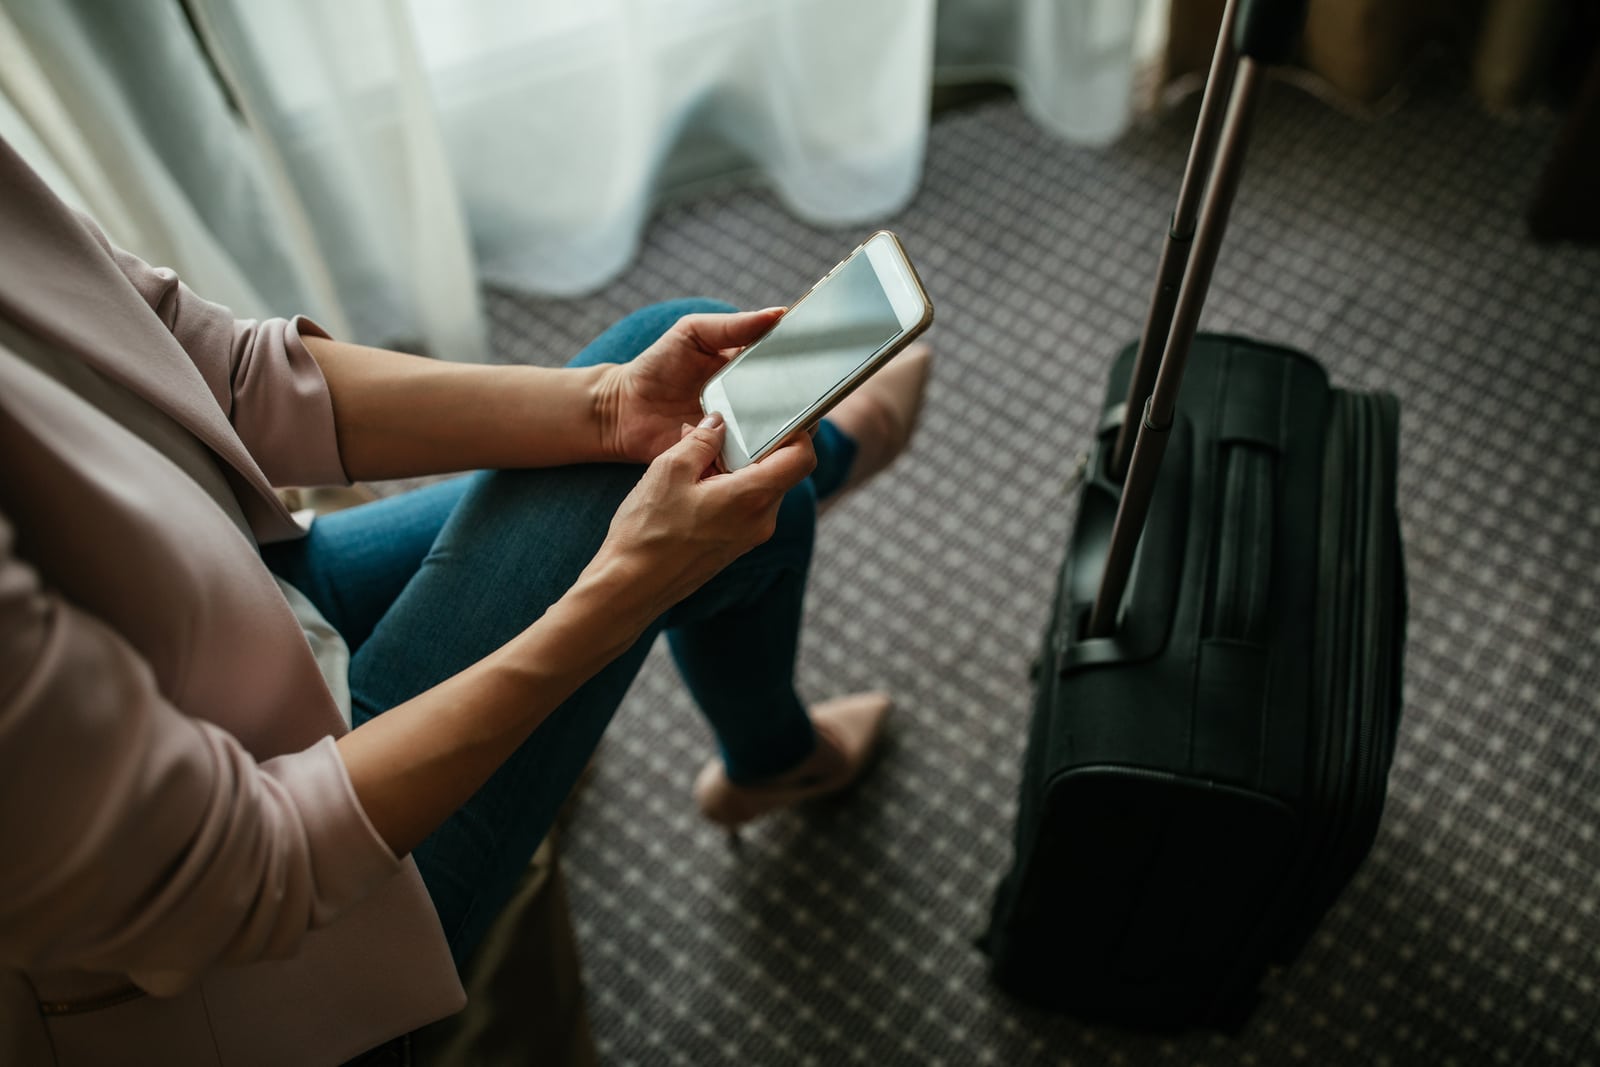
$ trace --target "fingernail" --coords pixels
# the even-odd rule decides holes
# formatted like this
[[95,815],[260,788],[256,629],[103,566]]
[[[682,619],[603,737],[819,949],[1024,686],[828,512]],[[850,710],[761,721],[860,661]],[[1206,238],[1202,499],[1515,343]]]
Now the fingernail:
[[788,309],[784,306],[774,306],[763,309],[758,314],[769,314],[775,312],[784,312]]
[[703,418],[699,423],[699,428],[714,429],[722,425],[723,421],[722,415],[718,412],[712,412]]

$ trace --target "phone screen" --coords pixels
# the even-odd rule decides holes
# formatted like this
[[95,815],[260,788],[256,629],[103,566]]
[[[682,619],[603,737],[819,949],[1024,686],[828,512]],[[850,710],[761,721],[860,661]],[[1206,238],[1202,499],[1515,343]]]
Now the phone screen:
[[861,251],[846,260],[835,273],[785,315],[771,332],[757,342],[721,380],[747,451],[753,454],[780,435],[819,400],[868,361],[901,332],[901,324],[868,256]]

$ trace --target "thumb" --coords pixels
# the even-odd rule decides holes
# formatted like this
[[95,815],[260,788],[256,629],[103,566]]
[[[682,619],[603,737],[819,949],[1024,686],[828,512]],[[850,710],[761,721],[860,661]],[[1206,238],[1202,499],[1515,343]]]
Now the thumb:
[[681,440],[665,453],[673,464],[689,471],[697,478],[716,461],[723,445],[726,431],[724,420],[720,413],[712,413],[704,418],[692,429],[687,427]]
[[720,352],[729,348],[739,348],[752,342],[771,329],[786,309],[782,307],[773,307],[758,311],[726,313],[703,313],[684,316],[675,326],[697,346],[706,352]]

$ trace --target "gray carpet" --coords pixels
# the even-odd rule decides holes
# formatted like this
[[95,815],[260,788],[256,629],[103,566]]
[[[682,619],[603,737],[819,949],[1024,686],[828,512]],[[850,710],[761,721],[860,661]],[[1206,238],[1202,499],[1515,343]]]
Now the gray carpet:
[[[711,742],[659,648],[622,709],[567,837],[566,856],[597,1039],[607,1064],[1447,1064],[1598,1063],[1600,734],[1600,476],[1593,455],[1600,401],[1600,251],[1532,246],[1519,221],[1553,131],[1546,120],[1508,126],[1442,89],[1375,125],[1351,121],[1284,86],[1269,92],[1206,323],[1303,347],[1325,360],[1338,384],[1389,388],[1402,398],[1401,493],[1412,602],[1405,713],[1387,813],[1375,851],[1295,967],[1270,977],[1261,1007],[1242,1036],[1152,1040],[1022,1010],[993,989],[975,947],[996,878],[1007,863],[1032,655],[1072,509],[1062,483],[1089,435],[1109,357],[1136,334],[1191,128],[1193,104],[1099,152],[1058,143],[1004,101],[942,118],[931,131],[924,185],[911,207],[883,223],[901,233],[937,305],[937,376],[913,455],[822,523],[798,681],[809,699],[885,685],[899,701],[891,745],[878,771],[849,799],[778,817],[746,834],[739,850],[694,816],[688,787]],[[872,227],[825,231],[793,220],[765,190],[733,186],[661,211],[628,273],[600,294],[572,302],[491,293],[496,345],[510,359],[563,358],[627,309],[665,297],[705,293],[753,307],[791,300]]]

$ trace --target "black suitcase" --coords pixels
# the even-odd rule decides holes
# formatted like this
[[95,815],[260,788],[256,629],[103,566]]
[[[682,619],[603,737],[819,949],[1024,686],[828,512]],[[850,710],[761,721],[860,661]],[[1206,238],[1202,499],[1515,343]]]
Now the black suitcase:
[[1086,1017],[1151,1028],[1235,1025],[1245,1017],[1267,966],[1291,960],[1370,849],[1381,813],[1400,709],[1405,600],[1395,485],[1398,405],[1391,396],[1332,389],[1322,368],[1306,354],[1244,338],[1194,333],[1237,178],[1261,65],[1284,57],[1299,26],[1297,4],[1230,2],[1144,338],[1116,360],[1038,664],[1036,698],[1021,786],[1013,866],[998,889],[985,942],[998,983],[1016,994]]

